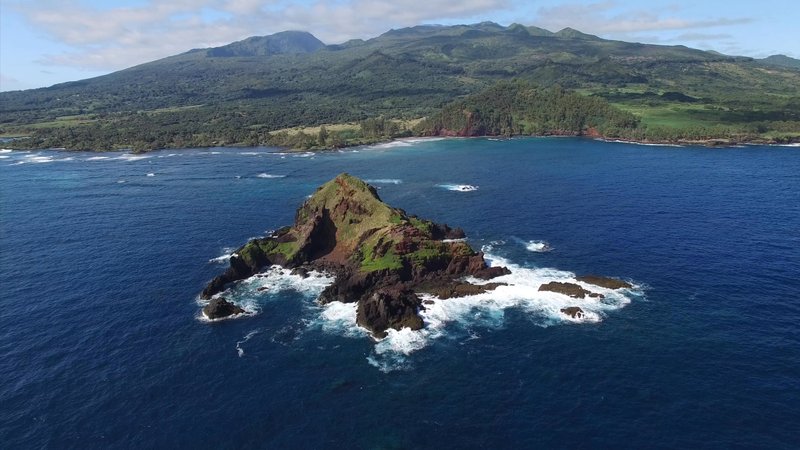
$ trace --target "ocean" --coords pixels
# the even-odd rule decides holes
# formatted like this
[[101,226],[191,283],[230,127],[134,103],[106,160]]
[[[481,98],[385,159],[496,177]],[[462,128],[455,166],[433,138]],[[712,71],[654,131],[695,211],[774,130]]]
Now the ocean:
[[[799,448],[800,440],[800,153],[798,148],[752,146],[722,149],[633,145],[574,138],[504,139],[408,140],[329,153],[285,153],[273,148],[227,148],[164,150],[146,154],[0,151],[0,448],[379,448]],[[378,343],[355,325],[353,305],[318,306],[313,300],[330,280],[320,273],[305,280],[276,269],[237,285],[230,297],[254,315],[216,322],[202,320],[198,295],[208,280],[225,269],[227,255],[250,239],[292,222],[296,208],[320,185],[343,171],[370,181],[385,202],[419,216],[465,229],[471,246],[484,250],[492,263],[510,266],[509,286],[480,296],[440,301],[424,312],[425,330],[394,332]],[[597,274],[628,279],[636,288],[579,304],[589,312],[583,320],[571,320],[558,310],[576,302],[556,294],[537,292],[542,281],[571,279],[577,274]]]

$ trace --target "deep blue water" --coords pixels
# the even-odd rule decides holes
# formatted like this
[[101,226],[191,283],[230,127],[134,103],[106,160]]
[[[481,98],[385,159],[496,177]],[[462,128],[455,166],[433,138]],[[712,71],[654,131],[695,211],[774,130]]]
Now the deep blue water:
[[[0,448],[240,448],[798,448],[800,437],[800,149],[758,147],[727,149],[649,147],[574,139],[432,140],[407,146],[315,155],[280,155],[269,149],[213,149],[154,152],[139,160],[122,154],[57,153],[0,153]],[[552,319],[545,307],[475,308],[443,327],[442,334],[408,355],[379,355],[372,339],[326,322],[309,286],[269,293],[256,300],[257,316],[211,324],[198,319],[197,293],[224,265],[208,262],[253,237],[292,222],[295,209],[321,183],[344,171],[369,179],[400,180],[378,184],[383,200],[427,218],[463,227],[475,247],[491,245],[491,252],[532,273],[546,268],[623,277],[643,287],[627,306],[604,311],[600,322],[575,324]],[[545,240],[554,250],[539,254],[524,247],[529,240]],[[474,192],[453,192],[436,185],[452,183],[478,186]]]

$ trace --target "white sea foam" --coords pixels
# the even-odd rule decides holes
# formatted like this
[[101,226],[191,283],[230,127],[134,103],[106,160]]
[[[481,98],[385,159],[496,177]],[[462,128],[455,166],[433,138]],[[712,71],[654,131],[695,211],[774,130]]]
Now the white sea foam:
[[285,175],[278,175],[263,173],[261,173],[256,176],[259,178],[268,179],[272,179],[283,178],[287,176]]
[[226,247],[222,251],[222,255],[214,258],[209,259],[209,263],[227,264],[231,257],[235,255],[233,252],[234,248]]
[[129,154],[125,153],[114,159],[130,162],[138,161],[151,158],[153,156],[134,154]]
[[366,182],[370,184],[392,184],[397,185],[402,183],[402,180],[398,179],[367,179]]
[[52,156],[42,156],[35,154],[31,154],[27,155],[24,155],[24,160],[19,163],[48,163],[56,161]]
[[[309,276],[305,278],[299,275],[292,275],[290,269],[286,269],[276,265],[269,268],[264,271],[246,279],[242,280],[215,296],[224,297],[229,301],[239,306],[246,311],[246,314],[256,314],[260,311],[262,303],[269,299],[272,294],[282,291],[289,290],[295,291],[310,299],[316,299],[325,287],[333,282],[333,278],[319,272],[313,271],[309,272]],[[206,305],[209,301],[198,298],[198,303],[201,307]],[[200,319],[204,321],[202,313]]]
[[0,155],[0,159],[7,159],[11,157],[8,155]]
[[10,149],[0,149],[0,153],[10,153],[13,151]]
[[784,147],[793,147],[795,148],[800,147],[800,143],[793,143],[789,144],[778,144],[775,146]]
[[[624,307],[634,298],[641,295],[641,288],[613,290],[578,282],[573,273],[551,268],[527,268],[516,265],[498,255],[488,254],[486,259],[493,265],[503,265],[509,268],[513,273],[487,281],[468,278],[470,283],[479,284],[490,282],[508,283],[508,286],[499,286],[495,290],[472,296],[442,300],[430,295],[422,295],[425,309],[419,313],[426,325],[420,330],[389,330],[385,338],[376,343],[373,353],[368,358],[368,362],[384,372],[408,368],[410,364],[408,356],[430,344],[433,340],[449,334],[468,340],[477,339],[475,328],[498,328],[504,324],[506,309],[513,308],[525,312],[533,324],[544,327],[564,323],[599,323],[609,312]],[[603,299],[593,298],[575,299],[559,293],[538,291],[541,285],[551,281],[576,283],[589,290],[604,295]],[[562,307],[579,306],[585,314],[581,317],[573,318],[561,312]]]
[[373,145],[363,148],[366,150],[390,149],[394,148],[403,147],[409,147],[414,144],[406,141],[399,140],[392,141]]
[[422,143],[427,142],[433,142],[445,140],[447,138],[439,137],[419,137],[415,138],[403,138],[399,140],[405,142],[412,144]]
[[155,177],[155,173],[150,172],[152,173],[147,173],[146,176],[149,177]]
[[86,159],[86,161],[94,161],[107,160],[111,158],[107,156],[94,156]]
[[444,183],[442,184],[437,184],[436,186],[450,191],[461,192],[469,192],[478,190],[478,186],[471,185],[467,184],[450,184]]
[[533,252],[548,252],[552,250],[552,248],[547,242],[538,240],[531,240],[524,244],[527,250]]
[[321,307],[318,324],[323,330],[350,337],[365,337],[370,334],[364,329],[358,326],[356,322],[357,302],[348,303],[336,302],[331,302]]
[[245,354],[244,349],[240,346],[250,340],[250,339],[261,331],[257,330],[252,330],[245,335],[244,338],[236,343],[236,348],[238,356],[241,357]]
[[260,154],[259,152],[239,152],[239,155],[248,156],[256,156]]
[[627,144],[632,145],[649,146],[658,147],[684,147],[684,145],[677,144],[661,143],[647,143],[634,141],[622,140],[615,140],[609,139],[597,138],[596,141],[615,143]]

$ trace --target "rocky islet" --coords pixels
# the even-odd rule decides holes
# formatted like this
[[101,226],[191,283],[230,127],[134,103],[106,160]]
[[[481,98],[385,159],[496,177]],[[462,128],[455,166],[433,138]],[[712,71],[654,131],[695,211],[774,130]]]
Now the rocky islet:
[[[345,173],[322,185],[296,212],[294,224],[276,231],[267,237],[253,239],[233,253],[227,270],[210,281],[202,292],[200,297],[209,301],[202,313],[211,320],[244,313],[243,309],[219,296],[231,283],[248,278],[273,265],[292,269],[292,273],[305,278],[312,269],[333,275],[335,281],[319,295],[318,302],[323,305],[332,302],[357,303],[357,323],[379,338],[385,336],[388,329],[420,329],[425,325],[419,313],[426,308],[418,293],[432,294],[443,300],[487,292],[506,284],[493,282],[476,284],[465,281],[469,277],[487,280],[511,273],[506,267],[488,266],[482,252],[476,252],[464,240],[464,230],[417,217],[383,203],[374,187],[355,177]],[[541,286],[540,290],[548,290],[578,298],[603,296],[572,283],[551,282]],[[584,283],[612,289],[632,286],[619,280],[594,276],[577,278]],[[571,307],[561,311],[571,317],[582,317]]]

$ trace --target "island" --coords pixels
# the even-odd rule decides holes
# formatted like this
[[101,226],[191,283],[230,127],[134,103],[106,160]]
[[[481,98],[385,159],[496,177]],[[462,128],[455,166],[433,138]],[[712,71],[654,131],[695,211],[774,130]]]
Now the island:
[[[506,284],[502,282],[472,283],[468,280],[489,280],[511,273],[508,268],[488,265],[482,252],[475,251],[466,241],[464,230],[420,218],[388,205],[381,200],[376,189],[357,177],[343,173],[318,188],[297,211],[294,224],[277,230],[267,237],[252,239],[232,254],[227,270],[210,281],[200,295],[209,302],[203,309],[204,316],[212,320],[247,315],[245,310],[224,298],[226,290],[238,281],[248,278],[274,265],[292,269],[295,274],[305,277],[312,269],[333,275],[335,281],[323,291],[317,300],[321,305],[333,302],[357,302],[357,323],[378,338],[385,337],[389,329],[421,329],[424,325],[420,312],[426,307],[419,294],[428,293],[443,299],[485,293]],[[601,294],[572,283],[550,283],[540,288],[576,298],[603,298]],[[590,275],[578,279],[587,284],[614,289],[631,288],[630,284],[621,280]],[[579,319],[583,313],[578,306],[563,309],[562,314]]]

